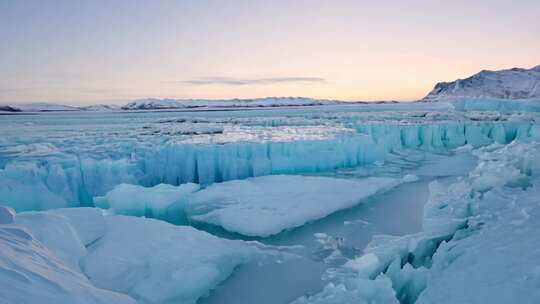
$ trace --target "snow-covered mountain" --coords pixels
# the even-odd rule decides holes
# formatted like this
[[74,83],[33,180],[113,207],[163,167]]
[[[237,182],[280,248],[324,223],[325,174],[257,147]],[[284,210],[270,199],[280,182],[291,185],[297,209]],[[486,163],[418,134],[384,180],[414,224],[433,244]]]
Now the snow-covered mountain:
[[24,112],[39,112],[60,111],[76,111],[80,109],[76,107],[58,104],[41,102],[37,102],[35,103],[31,103],[17,104],[16,108],[18,108]]
[[7,105],[0,105],[0,112],[21,112],[21,109]]
[[125,110],[137,110],[160,109],[195,108],[225,108],[244,107],[248,108],[255,107],[269,107],[292,106],[332,105],[344,103],[340,101],[332,100],[316,99],[300,97],[265,97],[267,98],[247,99],[211,100],[201,99],[190,100],[180,99],[157,99],[153,98],[134,100],[121,108]]
[[422,101],[430,101],[448,98],[464,97],[485,98],[516,99],[536,98],[540,97],[540,65],[530,69],[517,68],[495,71],[484,70],[468,78],[458,80],[451,82],[441,82],[436,84],[434,88]]
[[98,104],[96,105],[92,105],[79,107],[80,110],[87,111],[105,112],[110,111],[117,111],[121,110],[121,107],[117,105],[102,104]]
[[121,109],[120,105],[99,104],[79,107],[59,104],[40,102],[34,103],[27,103],[12,105],[0,105],[0,112],[44,112],[79,111],[105,112],[110,111],[120,111]]

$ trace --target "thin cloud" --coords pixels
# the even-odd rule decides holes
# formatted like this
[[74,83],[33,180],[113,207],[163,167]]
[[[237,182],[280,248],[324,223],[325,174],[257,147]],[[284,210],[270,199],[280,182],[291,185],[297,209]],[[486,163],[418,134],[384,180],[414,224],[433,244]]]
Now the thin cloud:
[[229,85],[233,86],[250,85],[256,84],[263,85],[267,85],[281,83],[325,83],[326,79],[318,77],[284,77],[262,78],[254,78],[248,79],[242,78],[220,77],[204,77],[200,78],[196,78],[184,81],[182,83],[193,85],[212,85],[216,84],[221,85]]

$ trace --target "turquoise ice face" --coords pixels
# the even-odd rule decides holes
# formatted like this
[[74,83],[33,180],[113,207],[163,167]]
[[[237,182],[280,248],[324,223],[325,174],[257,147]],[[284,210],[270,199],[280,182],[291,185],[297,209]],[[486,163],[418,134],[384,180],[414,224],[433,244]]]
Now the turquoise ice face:
[[163,183],[175,185],[195,183],[205,186],[217,182],[274,174],[296,174],[333,172],[339,169],[360,167],[388,160],[404,149],[445,153],[464,145],[479,147],[496,142],[503,144],[519,139],[538,137],[537,113],[531,112],[486,112],[454,110],[455,105],[442,103],[433,104],[427,103],[386,105],[357,105],[306,107],[299,109],[275,109],[215,112],[71,113],[3,116],[0,122],[0,192],[5,202],[19,210],[38,210],[66,206],[91,206],[95,196],[102,196],[121,183],[151,186]]

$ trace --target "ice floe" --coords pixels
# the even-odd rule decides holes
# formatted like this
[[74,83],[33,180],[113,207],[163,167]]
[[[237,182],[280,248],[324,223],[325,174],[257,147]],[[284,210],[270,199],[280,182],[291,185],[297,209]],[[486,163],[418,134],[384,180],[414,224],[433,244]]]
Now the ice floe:
[[189,200],[188,216],[191,221],[207,223],[220,226],[229,231],[249,236],[267,237],[278,233],[284,230],[301,226],[307,222],[319,219],[339,210],[353,207],[370,196],[390,189],[402,183],[402,180],[393,178],[378,178],[374,177],[356,180],[350,180],[316,176],[278,175],[273,175],[214,184],[192,195]]

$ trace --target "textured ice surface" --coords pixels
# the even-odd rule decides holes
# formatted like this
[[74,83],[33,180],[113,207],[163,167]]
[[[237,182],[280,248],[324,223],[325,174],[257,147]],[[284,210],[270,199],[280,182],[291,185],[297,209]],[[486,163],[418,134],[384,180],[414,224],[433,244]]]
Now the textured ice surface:
[[128,294],[143,303],[195,303],[198,298],[206,294],[231,274],[236,267],[253,259],[262,253],[257,247],[245,242],[224,240],[187,226],[176,226],[157,220],[123,216],[106,216],[107,233],[89,249],[89,254],[82,263],[84,271],[96,286]]
[[[266,254],[259,244],[225,240],[187,226],[176,226],[157,220],[123,216],[105,215],[101,210],[92,208],[76,208],[55,210],[44,212],[24,212],[16,214],[13,223],[0,224],[0,292],[1,299],[11,303],[32,303],[39,299],[40,303],[135,303],[131,298],[122,294],[128,294],[140,303],[193,303],[229,276],[236,267]],[[5,213],[9,213],[4,206],[0,208]]]
[[0,208],[0,224],[8,224],[13,222],[15,216],[15,212],[12,208],[2,206],[4,207]]
[[[56,230],[53,228],[66,228],[64,220],[46,223],[47,214],[33,224],[32,219],[36,219],[37,215],[24,216],[19,213],[17,223],[0,223],[0,303],[42,303],[46,304],[67,303],[104,303],[128,303],[133,304],[137,302],[125,295],[98,288],[92,285],[85,275],[72,265],[62,260],[58,254],[70,259],[75,258],[65,255],[72,252],[70,248],[80,248],[71,231]],[[39,239],[34,236],[34,231],[43,234]],[[18,223],[24,217],[25,224]],[[55,247],[52,251],[49,246]],[[0,210],[5,210],[4,206]]]
[[46,213],[50,214],[64,216],[68,220],[70,225],[72,226],[78,237],[84,246],[88,246],[103,236],[106,232],[106,225],[105,218],[101,209],[86,207],[79,208],[63,208],[50,210]]
[[[214,290],[202,303],[221,303],[227,300],[236,303],[285,303],[307,294],[299,302],[336,303],[409,303],[482,302],[482,294],[490,302],[538,303],[537,235],[538,146],[531,142],[540,140],[538,105],[532,102],[477,99],[462,99],[445,102],[389,105],[359,105],[223,112],[163,113],[75,113],[5,116],[0,119],[0,202],[19,210],[55,209],[45,212],[15,214],[5,209],[0,213],[0,230],[16,226],[0,254],[0,279],[2,296],[9,302],[27,302],[37,298],[56,303],[84,301],[112,303],[130,302],[123,292],[140,302],[170,302],[191,303]],[[188,191],[183,191],[187,183],[197,183],[209,193],[230,182],[243,185],[233,190],[242,195],[255,189],[250,181],[281,174],[294,175],[307,174],[342,181],[376,176],[413,182],[371,198],[372,202],[339,212],[333,212],[346,205],[344,196],[359,197],[338,185],[318,196],[326,187],[308,187],[297,180],[275,190],[280,199],[270,205],[269,196],[227,205],[221,199],[193,216],[226,213],[239,206],[251,206],[232,215],[252,215],[238,224],[223,216],[230,225],[252,225],[255,212],[262,214],[261,226],[265,228],[286,224],[303,226],[261,240],[274,245],[304,245],[286,249],[302,255],[302,259],[289,263],[278,260],[259,268],[260,244],[223,240],[189,227],[176,227],[156,220],[111,215],[111,211],[92,208],[61,208],[84,206],[100,205],[114,208],[114,212],[160,218],[173,222],[190,224],[180,220]],[[413,233],[420,230],[418,208],[423,204],[428,182],[434,179],[422,231],[409,236],[376,236],[361,256],[357,256],[374,233]],[[201,222],[197,227],[227,238],[248,238]],[[332,205],[318,205],[315,211],[306,208],[282,209],[290,203],[312,206],[327,196]],[[225,280],[234,268],[249,262],[229,279]],[[236,193],[216,193],[216,197],[227,198]],[[294,202],[286,191],[299,196]],[[278,211],[285,214],[270,222]],[[471,172],[471,162],[479,162]]]
[[402,237],[382,236],[376,237],[358,258],[347,263],[341,268],[331,272],[335,282],[331,283],[318,295],[300,298],[297,303],[368,303],[373,300],[373,295],[363,295],[365,290],[379,290],[388,297],[394,296],[394,303],[506,303],[510,302],[535,303],[540,300],[538,285],[540,274],[536,261],[540,258],[540,226],[537,218],[540,214],[538,202],[540,183],[540,169],[537,164],[540,156],[540,146],[536,143],[524,143],[514,142],[506,146],[492,145],[475,151],[479,158],[478,166],[466,178],[447,185],[435,182],[430,185],[430,199],[425,208],[423,232]]
[[312,176],[282,175],[273,175],[214,184],[192,195],[189,200],[188,217],[194,221],[208,223],[220,226],[229,231],[249,236],[267,237],[278,233],[286,229],[298,227],[310,221],[322,218],[336,211],[352,207],[358,204],[361,200],[399,185],[403,181],[392,178],[369,178],[358,180],[350,180]]
[[540,138],[537,113],[529,112],[499,112],[455,111],[450,103],[417,103],[415,104],[335,106],[316,107],[307,109],[284,109],[229,112],[163,113],[80,113],[37,115],[7,116],[0,121],[0,196],[3,202],[19,211],[81,206],[93,206],[93,197],[102,196],[119,184],[125,183],[149,187],[164,183],[174,185],[193,182],[204,185],[231,180],[273,174],[293,174],[331,172],[341,168],[352,168],[386,160],[403,149],[443,152],[466,144],[477,147],[497,142],[505,145],[515,139]]
[[[69,218],[57,214],[42,212],[24,212],[16,215],[15,220],[15,224],[25,228],[32,233],[33,237],[43,244],[53,253],[64,262],[64,264],[74,270],[80,270],[79,265],[80,260],[87,254],[86,248],[68,219]],[[100,223],[98,221],[96,225]]]

